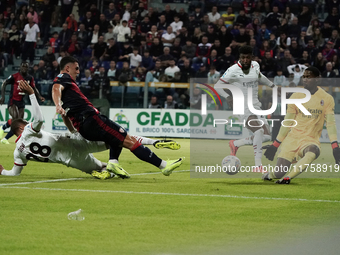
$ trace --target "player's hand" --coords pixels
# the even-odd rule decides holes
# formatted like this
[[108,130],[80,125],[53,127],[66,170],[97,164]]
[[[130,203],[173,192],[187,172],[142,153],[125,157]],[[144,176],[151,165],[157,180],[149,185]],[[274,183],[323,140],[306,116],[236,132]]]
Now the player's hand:
[[34,90],[33,89],[27,82],[28,81],[22,80],[19,83],[19,88],[24,92],[30,95],[33,94],[34,94]]
[[66,112],[65,111],[62,107],[63,106],[57,105],[56,108],[56,113],[66,116]]
[[5,97],[1,97],[0,100],[0,105],[2,105],[4,103],[5,99]]
[[41,102],[44,102],[45,100],[45,98],[41,96],[40,98]]
[[280,146],[280,142],[276,140],[275,140],[273,144],[262,147],[262,149],[263,149],[267,150],[264,152],[265,157],[271,161],[273,161],[274,158],[278,148]]
[[333,154],[335,161],[336,164],[340,165],[340,149],[337,143],[337,142],[333,143],[332,144],[333,150]]

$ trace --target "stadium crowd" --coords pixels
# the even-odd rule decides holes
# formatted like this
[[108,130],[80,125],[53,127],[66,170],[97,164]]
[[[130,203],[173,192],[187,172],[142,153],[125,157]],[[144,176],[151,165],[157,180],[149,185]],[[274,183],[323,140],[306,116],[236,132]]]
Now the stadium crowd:
[[[78,81],[85,94],[89,97],[98,97],[98,89],[101,83],[107,97],[111,92],[109,80],[117,81],[121,84],[131,81],[150,82],[155,81],[187,83],[190,78],[206,78],[208,83],[214,84],[225,71],[238,60],[238,47],[248,44],[252,46],[255,60],[259,62],[263,74],[274,79],[275,85],[294,86],[298,85],[304,69],[309,66],[316,66],[325,78],[339,77],[340,61],[340,43],[339,0],[326,1],[325,5],[317,5],[321,1],[305,0],[258,0],[230,1],[222,6],[216,1],[192,1],[187,9],[173,9],[167,4],[163,10],[153,8],[144,0],[127,2],[119,1],[106,2],[102,13],[98,10],[96,1],[77,0],[11,1],[1,1],[0,9],[0,66],[2,70],[16,58],[31,62],[31,75],[37,80],[53,79],[59,72],[59,61],[64,56],[70,55],[78,58],[81,68],[81,73]],[[158,105],[157,98],[163,100],[161,107],[186,108],[198,102],[189,99],[189,92],[185,89],[166,89],[151,94],[158,97],[151,99]],[[39,44],[47,49],[38,64],[33,64],[35,58],[34,49]],[[326,11],[325,19],[320,19],[320,8]],[[52,27],[61,27],[60,31],[49,32]]]

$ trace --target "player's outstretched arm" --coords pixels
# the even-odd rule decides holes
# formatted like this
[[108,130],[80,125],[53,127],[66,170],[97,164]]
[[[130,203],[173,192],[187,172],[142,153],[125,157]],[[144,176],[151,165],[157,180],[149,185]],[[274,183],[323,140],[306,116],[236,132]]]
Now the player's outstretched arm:
[[5,93],[6,87],[8,83],[7,84],[7,80],[5,80],[2,84],[1,88],[1,92],[0,105],[2,105],[4,103],[5,99]]
[[16,176],[20,175],[21,171],[23,170],[24,166],[22,166],[14,165],[12,169],[10,170],[6,170],[1,164],[0,166],[0,175],[9,176]]
[[77,131],[70,120],[69,117],[65,116],[66,115],[61,115],[64,122],[64,123],[70,132],[73,133],[77,132]]
[[45,98],[41,96],[41,95],[37,88],[35,86],[33,89],[36,96],[38,98],[42,101],[40,102],[44,102],[45,100]]
[[29,98],[31,102],[33,115],[34,120],[33,120],[32,124],[32,128],[37,132],[39,132],[43,124],[44,120],[43,115],[41,111],[41,109],[37,101],[34,90],[33,89],[25,80],[23,80],[19,82],[19,86],[22,91],[28,94],[29,94]]
[[273,82],[272,82],[265,76],[260,72],[259,75],[259,82],[261,85],[265,85],[272,88],[275,86]]
[[[270,160],[273,161],[274,158],[278,148],[283,140],[284,140],[290,130],[290,128],[289,127],[281,126],[278,134],[273,144],[262,147],[266,150],[264,153],[265,157]],[[292,113],[287,113],[287,114],[285,117],[285,122],[286,126],[291,126],[293,125],[293,121],[291,120],[294,120],[296,114]],[[288,123],[289,121],[289,125]]]
[[335,118],[334,114],[326,114],[326,125],[329,138],[332,146],[334,159],[335,159],[336,164],[340,164],[340,150],[337,139],[337,130]]
[[64,109],[62,107],[61,98],[62,92],[64,88],[61,84],[54,84],[52,90],[52,97],[53,101],[56,106],[56,113],[63,115],[66,115],[66,113]]

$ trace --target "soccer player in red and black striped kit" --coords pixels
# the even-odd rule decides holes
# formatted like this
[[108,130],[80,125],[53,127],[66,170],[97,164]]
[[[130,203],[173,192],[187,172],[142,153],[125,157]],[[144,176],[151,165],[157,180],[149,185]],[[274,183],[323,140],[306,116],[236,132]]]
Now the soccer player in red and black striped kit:
[[[9,76],[2,85],[1,92],[0,105],[4,104],[5,98],[5,91],[7,85],[12,85],[11,88],[10,95],[8,103],[8,109],[9,113],[13,118],[9,120],[0,129],[0,138],[2,138],[5,129],[10,127],[12,121],[19,118],[23,119],[24,115],[25,104],[24,99],[25,93],[20,90],[19,85],[20,80],[26,80],[33,89],[37,98],[38,98],[43,102],[46,100],[41,96],[39,92],[35,86],[34,78],[28,74],[28,70],[29,66],[27,62],[22,62],[20,66],[19,72]],[[13,132],[11,131],[7,133],[6,137],[1,140],[1,143],[5,144],[9,144],[8,139],[13,136]]]
[[[106,116],[100,114],[98,110],[93,106],[80,90],[75,81],[76,78],[80,71],[78,61],[74,58],[69,56],[63,58],[60,63],[61,73],[54,79],[52,91],[52,97],[56,107],[56,112],[62,116],[66,126],[72,131],[74,128],[86,139],[92,141],[103,141],[110,145],[110,158],[107,166],[107,170],[122,178],[129,178],[130,176],[120,165],[118,161],[119,156],[123,147],[128,149],[136,156],[140,159],[149,163],[161,169],[162,173],[167,176],[171,174],[173,170],[181,165],[183,159],[165,161],[161,159],[148,148],[143,146],[133,137],[127,134],[126,130]],[[105,179],[107,174],[102,170],[103,176],[95,176],[100,178]]]

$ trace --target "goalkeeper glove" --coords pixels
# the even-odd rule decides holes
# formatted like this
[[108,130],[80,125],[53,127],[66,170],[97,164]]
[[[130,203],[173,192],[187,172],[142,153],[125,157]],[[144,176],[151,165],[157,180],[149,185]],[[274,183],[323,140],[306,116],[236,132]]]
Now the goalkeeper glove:
[[336,141],[334,142],[332,142],[333,154],[336,164],[338,164],[339,166],[340,162],[340,149],[338,145],[338,142]]
[[281,142],[280,142],[277,140],[275,140],[273,144],[269,145],[263,147],[262,149],[266,149],[265,153],[264,154],[266,158],[272,161],[273,161],[275,155],[279,146],[280,146]]

